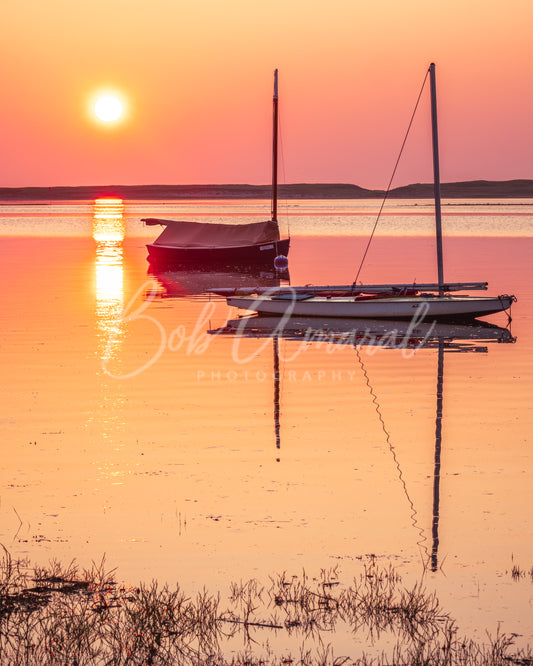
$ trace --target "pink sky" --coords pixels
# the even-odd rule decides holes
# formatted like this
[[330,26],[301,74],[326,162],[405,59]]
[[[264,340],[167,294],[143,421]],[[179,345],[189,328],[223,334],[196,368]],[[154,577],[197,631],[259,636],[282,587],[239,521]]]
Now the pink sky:
[[[0,186],[181,183],[269,183],[270,177],[272,70],[279,68],[283,165],[280,182],[347,182],[370,188],[386,187],[426,69],[432,60],[437,66],[442,181],[533,178],[533,48],[531,44],[532,0],[485,1],[471,0],[274,0],[265,3],[248,0],[151,0],[95,0],[80,2],[30,0],[4,3],[0,31],[0,81],[2,86]],[[395,184],[432,180],[427,93]],[[96,123],[91,106],[99,90],[115,90],[124,101],[126,111],[119,124]]]

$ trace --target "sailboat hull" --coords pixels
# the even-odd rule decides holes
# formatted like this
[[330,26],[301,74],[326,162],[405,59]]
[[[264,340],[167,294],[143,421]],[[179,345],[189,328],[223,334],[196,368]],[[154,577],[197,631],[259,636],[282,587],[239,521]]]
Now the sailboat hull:
[[198,247],[194,248],[188,247],[168,246],[157,244],[147,244],[148,260],[151,265],[172,267],[185,266],[263,266],[273,267],[275,258],[280,255],[288,256],[290,239],[286,238],[278,241],[243,246],[223,247]]
[[230,297],[226,299],[229,305],[267,315],[281,315],[292,316],[391,319],[410,319],[416,316],[437,319],[463,319],[480,317],[507,310],[515,300],[514,296],[503,295],[494,297],[425,295],[409,297],[373,298],[361,300],[356,297],[304,297],[299,294],[292,297]]

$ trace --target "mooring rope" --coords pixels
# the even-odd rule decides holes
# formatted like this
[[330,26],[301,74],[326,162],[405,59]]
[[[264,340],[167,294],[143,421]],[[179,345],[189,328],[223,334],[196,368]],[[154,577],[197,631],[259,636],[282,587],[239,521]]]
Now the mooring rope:
[[377,397],[370,382],[370,379],[362,360],[359,349],[355,346],[356,355],[371,396],[377,414],[386,439],[387,444],[391,453],[398,472],[398,477],[402,485],[404,493],[410,506],[410,519],[413,526],[418,533],[420,537],[416,544],[424,550],[427,559],[429,560],[429,552],[425,542],[427,541],[423,528],[418,524],[417,517],[418,513],[410,496],[407,487],[394,446],[391,440],[391,436],[386,427]]
[[382,202],[368,242],[362,258],[355,278],[352,284],[352,291],[355,287],[357,282],[376,230],[378,224],[385,204],[388,196],[405,146],[412,126],[429,73],[429,68],[425,75],[416,103],[409,122],[407,130],[405,135],[397,158]]

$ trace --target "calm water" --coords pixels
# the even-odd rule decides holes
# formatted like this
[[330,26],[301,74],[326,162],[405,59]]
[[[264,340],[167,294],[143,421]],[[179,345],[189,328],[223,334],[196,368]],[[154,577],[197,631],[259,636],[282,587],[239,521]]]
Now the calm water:
[[[533,530],[531,516],[533,294],[530,263],[533,252],[533,201],[445,204],[445,274],[448,280],[489,280],[489,293],[515,293],[510,344],[484,340],[413,349],[307,341],[292,335],[275,342],[259,332],[254,338],[211,333],[239,314],[203,292],[211,286],[272,282],[273,276],[181,273],[147,274],[145,245],[155,234],[139,222],[143,215],[206,219],[262,219],[266,202],[138,203],[112,207],[87,203],[0,206],[2,296],[1,333],[3,463],[1,468],[0,540],[14,556],[28,556],[33,562],[105,560],[122,580],[178,581],[186,589],[227,590],[230,580],[267,577],[279,572],[316,574],[336,565],[344,581],[358,575],[368,554],[397,567],[406,583],[422,576],[465,631],[484,641],[487,631],[516,632],[518,644],[533,643],[533,581],[530,575],[512,579],[513,565],[528,573],[533,566]],[[290,202],[285,219],[291,230],[290,279],[292,284],[352,282],[379,202]],[[394,202],[385,216],[360,277],[365,282],[435,281],[431,210],[426,202]],[[440,476],[436,476],[436,431],[441,427]],[[489,320],[506,328],[503,313]]]

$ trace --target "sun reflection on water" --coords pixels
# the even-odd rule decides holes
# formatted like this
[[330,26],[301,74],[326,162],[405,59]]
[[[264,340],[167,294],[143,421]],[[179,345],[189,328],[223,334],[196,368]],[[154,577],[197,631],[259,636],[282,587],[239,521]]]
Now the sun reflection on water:
[[92,234],[95,241],[105,243],[116,243],[121,244],[125,236],[124,205],[122,199],[106,198],[94,200],[93,215],[93,229]]
[[[97,339],[97,353],[100,360],[103,374],[107,363],[120,364],[120,350],[123,342],[124,332],[119,322],[124,305],[124,275],[122,243],[125,237],[124,205],[121,199],[102,198],[94,200],[93,211],[92,235],[96,243],[95,270],[95,290],[96,304],[95,308]],[[102,397],[99,412],[93,419],[103,426],[103,437],[107,439],[112,437],[113,433],[122,423],[121,408],[125,397],[116,393],[116,386],[111,389],[107,386]]]
[[108,360],[115,357],[121,344],[121,332],[117,328],[117,322],[123,307],[124,286],[122,242],[125,236],[124,205],[121,199],[106,199],[95,199],[93,210],[93,219],[92,234],[96,244],[95,277],[96,310],[97,326],[99,334],[99,355],[102,360]]

